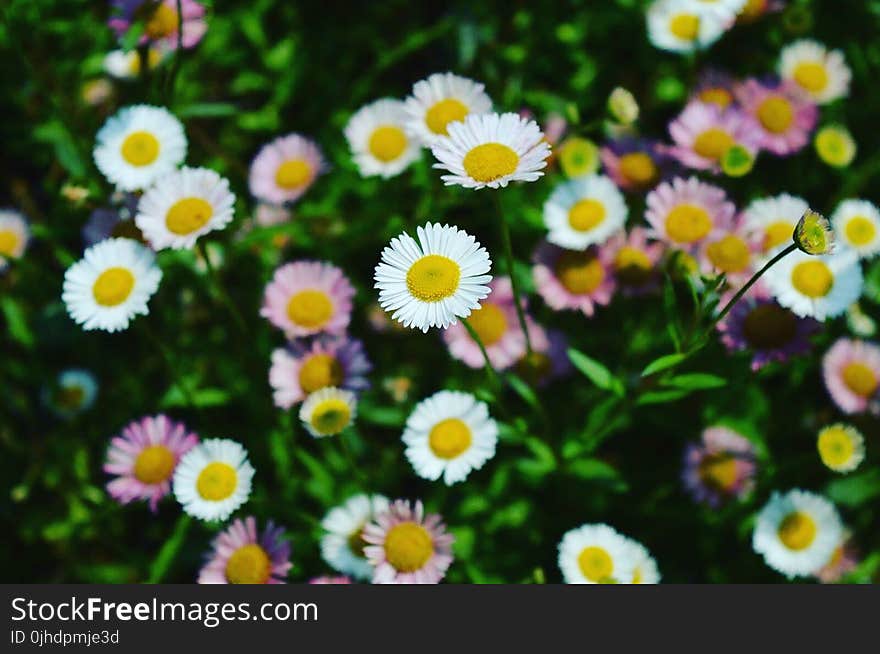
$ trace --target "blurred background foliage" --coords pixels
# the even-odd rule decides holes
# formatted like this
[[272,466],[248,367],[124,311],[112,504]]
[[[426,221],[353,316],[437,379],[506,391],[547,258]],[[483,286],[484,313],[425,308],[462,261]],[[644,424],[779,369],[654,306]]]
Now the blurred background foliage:
[[[752,517],[772,490],[799,487],[828,493],[854,532],[865,561],[851,580],[868,581],[880,561],[878,423],[862,420],[869,458],[855,474],[838,478],[823,467],[814,449],[817,428],[838,418],[821,381],[820,356],[845,329],[842,319],[828,325],[811,356],[751,373],[746,356],[728,356],[716,342],[682,369],[724,377],[727,386],[664,403],[636,406],[576,373],[533,395],[525,390],[491,399],[483,373],[451,360],[436,333],[372,331],[366,316],[376,297],[370,278],[381,248],[391,237],[430,218],[460,225],[490,249],[498,273],[503,271],[496,213],[488,193],[444,187],[428,156],[391,181],[359,178],[341,132],[351,112],[379,96],[405,97],[416,80],[445,69],[481,80],[501,110],[530,109],[540,121],[552,110],[566,116],[572,129],[601,117],[608,94],[617,84],[631,89],[642,106],[641,131],[664,139],[668,120],[680,110],[696,75],[707,63],[741,76],[770,74],[782,45],[807,34],[844,51],[854,74],[852,97],[822,112],[822,122],[843,121],[858,140],[859,154],[852,168],[839,172],[822,165],[810,147],[782,161],[763,156],[750,176],[721,182],[741,208],[753,197],[791,191],[828,212],[840,198],[857,194],[877,202],[880,2],[793,1],[783,13],[734,29],[709,51],[686,57],[660,52],[647,43],[642,1],[553,2],[347,3],[230,0],[212,3],[205,40],[182,55],[174,88],[167,83],[171,58],[145,79],[112,83],[112,97],[95,105],[84,101],[84,91],[102,76],[102,57],[117,44],[107,25],[108,6],[96,0],[5,0],[1,37],[0,206],[15,206],[31,219],[35,237],[22,263],[1,278],[0,509],[0,567],[3,581],[86,582],[193,581],[217,526],[178,524],[179,505],[167,498],[154,517],[143,502],[120,508],[106,493],[101,468],[109,437],[140,416],[165,411],[205,437],[229,437],[245,443],[257,471],[253,495],[241,512],[284,524],[293,546],[293,581],[329,572],[319,555],[320,520],[328,509],[359,490],[422,499],[443,515],[457,538],[449,582],[559,581],[555,547],[565,531],[586,522],[605,522],[647,545],[669,582],[780,582],[751,547]],[[211,167],[230,179],[238,198],[235,226],[208,238],[223,281],[247,322],[246,334],[236,330],[193,252],[163,251],[158,257],[165,276],[148,315],[123,333],[84,332],[69,319],[60,300],[63,271],[83,250],[80,230],[92,209],[106,204],[111,190],[90,159],[95,132],[118,107],[141,102],[164,104],[184,121],[190,144],[187,164]],[[284,338],[257,314],[263,288],[276,264],[302,257],[326,259],[343,268],[359,291],[351,333],[364,340],[375,369],[354,430],[345,435],[350,458],[337,438],[313,440],[294,416],[274,407],[268,382],[269,354]],[[415,402],[444,387],[475,391],[492,400],[492,412],[504,425],[496,459],[453,488],[417,478],[402,454],[401,426]],[[594,317],[551,312],[533,297],[533,311],[541,324],[563,328],[572,345],[605,365],[624,387],[632,385],[647,362],[672,350],[665,324],[688,304],[664,307],[662,298],[618,298]],[[246,230],[255,206],[247,191],[247,166],[261,143],[293,130],[318,140],[333,167],[295,208],[292,223]],[[758,487],[750,500],[715,511],[693,505],[679,483],[683,446],[715,422],[733,425],[757,444],[761,456]],[[531,285],[527,258],[542,235],[541,204],[562,174],[553,172],[536,184],[513,186],[502,192],[524,285]],[[90,368],[101,382],[93,409],[69,422],[52,417],[40,402],[41,389],[66,367]],[[643,199],[630,197],[630,224],[642,223]],[[88,198],[73,202],[63,190],[71,185],[87,188]],[[196,406],[188,406],[175,381],[191,390]],[[174,357],[166,363],[152,333]],[[880,318],[877,304],[864,304],[871,316]]]

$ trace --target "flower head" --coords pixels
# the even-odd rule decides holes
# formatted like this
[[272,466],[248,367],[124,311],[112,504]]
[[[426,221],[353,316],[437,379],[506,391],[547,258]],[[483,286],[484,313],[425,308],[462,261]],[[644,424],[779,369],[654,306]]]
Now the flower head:
[[43,390],[42,398],[45,405],[58,416],[64,419],[70,419],[91,408],[95,401],[98,391],[98,383],[94,375],[88,370],[73,368],[61,371],[53,384]]
[[354,393],[331,386],[312,392],[303,403],[299,412],[299,417],[308,432],[315,438],[330,436],[338,434],[353,423],[356,416],[357,401]]
[[790,80],[819,104],[826,104],[849,94],[849,86],[852,75],[841,50],[829,50],[822,44],[813,40],[802,39],[787,46],[781,51],[778,72],[783,79]]
[[317,144],[299,134],[293,133],[279,137],[261,147],[252,162],[249,173],[249,187],[252,194],[262,202],[278,205],[295,202],[313,185],[318,176],[325,172],[328,167]]
[[843,252],[832,255],[815,256],[796,251],[785,257],[766,272],[763,279],[767,287],[780,305],[789,309],[797,315],[803,317],[812,317],[820,321],[843,314],[850,305],[858,299],[862,292],[863,282],[862,272],[857,259],[852,253]]
[[605,173],[624,191],[633,192],[643,192],[653,187],[662,179],[678,168],[673,158],[668,154],[668,149],[656,141],[625,137],[608,142],[601,147],[600,156]]
[[694,169],[718,172],[721,168],[722,159],[731,147],[740,145],[753,154],[760,149],[761,131],[753,119],[737,108],[720,109],[717,105],[691,101],[683,111],[669,126],[669,132],[674,144],[670,151],[683,165]]
[[562,142],[556,151],[562,172],[570,179],[593,174],[597,172],[599,165],[599,147],[591,140],[576,136],[570,136]]
[[558,546],[558,564],[565,582],[569,584],[578,584],[631,583],[635,575],[636,567],[643,560],[639,552],[631,546],[631,541],[606,524],[587,524],[566,532]]
[[651,236],[692,254],[696,252],[708,239],[719,237],[732,227],[736,208],[728,199],[723,189],[703,182],[694,177],[688,179],[678,178],[661,184],[648,194],[646,218],[652,229]]
[[811,209],[807,209],[798,221],[793,234],[793,240],[801,251],[810,255],[821,255],[833,252],[835,243],[834,231],[830,223],[825,217]]
[[448,127],[450,123],[464,121],[467,116],[488,113],[492,108],[491,98],[484,92],[484,85],[467,78],[449,72],[432,74],[426,79],[415,83],[412,90],[412,95],[405,100],[405,111],[408,119],[406,124],[408,132],[425,146],[430,146],[440,138],[448,135]]
[[731,498],[741,498],[749,493],[753,487],[756,468],[754,446],[744,437],[733,430],[722,426],[714,426],[703,431],[700,444],[688,444],[685,453],[683,479],[686,488],[697,502],[703,502],[715,508]]
[[[136,21],[143,21],[144,29],[139,39],[138,44],[154,43],[165,50],[176,49],[179,38],[184,49],[195,47],[207,31],[207,23],[205,19],[206,8],[195,0],[180,0],[181,14],[177,12],[178,0],[161,0],[154,2],[147,0],[112,0],[112,15],[108,23],[121,41]],[[178,36],[178,28],[182,24],[182,32]]]
[[599,249],[593,247],[583,251],[563,249],[543,241],[538,245],[533,256],[533,277],[537,290],[547,305],[556,310],[572,309],[579,310],[586,316],[593,316],[596,306],[609,304],[615,287],[615,281],[612,271],[610,253],[606,248]]
[[619,123],[625,125],[631,125],[639,118],[639,106],[633,94],[628,89],[621,87],[616,87],[609,96],[607,104],[609,112],[614,119]]
[[822,363],[825,385],[832,399],[843,412],[849,414],[862,413],[872,408],[872,403],[877,399],[880,388],[880,345],[870,342],[841,338],[824,355]]
[[814,147],[821,160],[828,165],[837,168],[845,168],[851,164],[857,153],[857,145],[852,135],[846,127],[838,124],[829,124],[819,129],[816,133],[814,140]]
[[326,563],[335,570],[358,579],[371,579],[374,571],[373,565],[368,561],[364,552],[367,544],[363,537],[365,527],[380,514],[386,512],[389,507],[389,501],[385,496],[360,494],[351,497],[342,504],[330,510],[324,518],[321,524],[326,533],[321,540],[321,554]]
[[573,250],[584,250],[591,245],[604,243],[613,233],[624,227],[627,214],[627,205],[621,193],[610,178],[599,175],[576,178],[556,187],[544,206],[544,222],[549,231],[547,238],[553,244]]
[[743,227],[750,239],[756,241],[763,252],[767,253],[791,242],[796,227],[800,219],[809,209],[807,202],[801,198],[784,193],[774,197],[760,198],[752,201],[746,209],[743,215]]
[[857,253],[860,258],[871,258],[880,253],[880,210],[872,203],[865,200],[849,199],[840,203],[831,217],[831,223],[834,229],[835,239],[844,247]]
[[18,212],[10,210],[0,210],[0,272],[6,268],[10,259],[18,259],[23,255],[30,237],[30,230],[26,219]]
[[862,435],[854,426],[839,423],[824,428],[818,433],[817,448],[822,462],[831,470],[841,473],[847,473],[856,469],[864,459],[865,455],[864,439]]
[[634,227],[629,232],[621,231],[610,238],[602,248],[607,250],[606,256],[611,260],[614,278],[619,288],[627,295],[639,295],[656,289],[660,278],[660,262],[666,249],[664,242],[650,240],[648,230],[642,227]]
[[754,122],[760,129],[759,147],[777,155],[789,155],[803,148],[809,141],[809,136],[816,124],[818,117],[818,111],[815,104],[791,81],[785,81],[775,86],[765,85],[754,79],[749,79],[738,86],[736,92],[742,110],[754,118]]
[[700,3],[689,0],[655,0],[647,9],[648,36],[651,43],[657,48],[673,52],[684,53],[706,48],[719,39],[732,22],[731,18],[723,14],[704,10]]
[[175,468],[173,479],[173,492],[187,514],[206,521],[224,520],[247,501],[250,494],[254,470],[248,460],[248,453],[242,445],[229,439],[210,439],[201,442],[186,453]]
[[290,562],[290,546],[284,539],[284,529],[269,521],[261,534],[258,530],[256,520],[252,515],[244,519],[237,519],[215,538],[212,544],[213,551],[209,554],[207,562],[201,570],[198,579],[198,584],[283,584],[289,570],[293,566]]
[[405,128],[408,120],[404,102],[395,99],[383,98],[363,107],[351,117],[344,130],[354,160],[362,177],[379,176],[385,179],[396,176],[402,172],[420,156],[419,143],[408,135]]

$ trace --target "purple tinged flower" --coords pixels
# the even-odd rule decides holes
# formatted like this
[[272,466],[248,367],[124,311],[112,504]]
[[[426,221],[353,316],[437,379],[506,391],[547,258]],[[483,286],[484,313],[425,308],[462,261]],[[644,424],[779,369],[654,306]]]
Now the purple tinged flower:
[[292,565],[289,560],[290,556],[290,544],[284,541],[284,529],[269,521],[262,533],[258,532],[256,518],[249,516],[243,520],[239,519],[234,521],[213,540],[213,551],[209,554],[207,562],[200,572],[198,579],[198,584],[283,584]]
[[719,426],[704,429],[699,443],[691,443],[686,446],[682,478],[685,486],[696,502],[706,503],[714,509],[730,498],[741,498],[753,488],[756,469],[754,446],[745,438],[730,428]]

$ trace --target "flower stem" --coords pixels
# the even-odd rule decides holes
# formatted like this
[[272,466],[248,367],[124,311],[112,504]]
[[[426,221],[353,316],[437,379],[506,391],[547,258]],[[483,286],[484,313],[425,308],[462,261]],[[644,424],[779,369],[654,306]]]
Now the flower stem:
[[247,328],[244,319],[223,285],[211,261],[205,245],[203,241],[198,241],[198,247],[199,251],[205,263],[211,282],[220,298],[223,305],[225,306],[232,316],[242,334],[247,334]]
[[152,584],[156,584],[160,583],[167,573],[181,548],[184,542],[186,534],[191,523],[191,517],[187,514],[182,512],[175,525],[172,534],[165,542],[161,548],[150,566],[148,579],[148,583]]
[[514,261],[511,236],[509,226],[504,214],[499,191],[496,190],[492,193],[496,201],[496,205],[501,226],[502,238],[507,270],[509,276],[514,297],[515,307],[519,323],[525,339],[527,352],[528,356],[532,354],[532,348],[530,336],[521,299],[520,291],[514,268]]
[[488,376],[493,386],[497,388],[499,387],[499,380],[498,375],[492,364],[484,344],[476,331],[466,318],[459,318],[471,337],[477,344],[484,359],[484,365]]
[[172,64],[166,79],[165,86],[165,99],[166,105],[170,105],[174,94],[176,78],[179,68],[180,60],[182,56],[182,33],[183,29],[182,6],[182,0],[176,0],[177,22],[177,33],[176,48]]

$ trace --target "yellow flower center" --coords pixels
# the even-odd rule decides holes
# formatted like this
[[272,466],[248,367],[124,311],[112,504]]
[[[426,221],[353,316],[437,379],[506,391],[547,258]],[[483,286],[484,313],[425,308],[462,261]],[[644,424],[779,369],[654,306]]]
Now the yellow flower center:
[[190,197],[176,201],[168,210],[166,216],[166,227],[173,233],[179,235],[188,235],[200,229],[209,222],[213,214],[213,208],[210,203],[200,197]]
[[436,134],[443,135],[448,135],[447,126],[450,122],[461,121],[468,115],[469,111],[468,107],[459,100],[452,98],[447,98],[436,103],[426,112],[425,121],[431,131]]
[[294,159],[283,162],[276,171],[275,178],[276,185],[285,190],[291,190],[300,188],[306,184],[311,179],[312,173],[312,169],[309,163],[302,159]]
[[876,229],[874,223],[865,216],[858,215],[851,218],[847,223],[845,227],[845,231],[848,241],[853,245],[858,247],[867,245],[873,242],[876,236]]
[[222,501],[231,496],[236,489],[238,480],[236,470],[228,464],[214,461],[208,464],[200,473],[196,482],[196,488],[200,498],[210,501]]
[[305,393],[309,394],[326,387],[333,387],[338,386],[342,383],[344,375],[342,366],[334,356],[327,354],[315,354],[307,359],[300,368],[299,375],[299,383],[301,388]]
[[834,281],[833,274],[825,262],[814,260],[809,260],[797,264],[793,269],[791,275],[792,284],[797,291],[806,296],[814,299],[824,297],[831,291]]
[[715,161],[719,160],[735,142],[732,136],[725,130],[715,127],[706,130],[699,134],[694,141],[693,148],[696,153],[702,157]]
[[406,282],[409,292],[416,298],[424,302],[436,302],[452,296],[457,290],[459,286],[461,270],[458,264],[450,258],[441,255],[431,254],[423,257],[416,261],[407,272]]
[[9,230],[0,230],[0,256],[10,257],[14,257],[20,243],[20,237],[15,231]]
[[409,573],[419,570],[428,562],[434,551],[431,536],[424,527],[413,522],[405,522],[392,527],[386,534],[384,544],[385,555],[390,565],[400,572]]
[[408,140],[402,129],[393,125],[384,125],[375,129],[370,138],[369,143],[369,149],[372,155],[377,159],[385,163],[391,162],[401,156],[405,150],[408,144]]
[[164,38],[176,33],[178,25],[178,12],[172,7],[163,3],[157,6],[147,22],[145,28],[146,34],[152,39],[157,39]]
[[157,484],[170,478],[175,466],[175,456],[165,445],[152,445],[142,450],[135,460],[134,469],[134,476],[144,484]]
[[693,41],[697,36],[699,31],[700,21],[699,16],[692,14],[683,13],[674,15],[671,19],[669,25],[670,32],[675,36],[680,39],[688,41]]
[[798,511],[794,511],[785,517],[782,521],[778,529],[778,535],[782,543],[788,548],[792,550],[799,551],[807,548],[811,545],[815,538],[817,530],[815,521],[808,514]]
[[705,457],[699,465],[698,474],[705,485],[720,491],[729,492],[735,485],[738,477],[737,472],[736,460],[733,456],[727,453],[721,453]]
[[795,80],[800,86],[809,91],[815,93],[820,92],[825,89],[828,83],[828,74],[824,65],[819,62],[801,62],[796,67],[793,75]]
[[326,436],[338,434],[349,425],[351,418],[351,410],[348,403],[341,399],[337,398],[332,398],[323,401],[316,406],[310,418],[310,425],[321,435]]
[[775,95],[767,98],[757,107],[757,117],[764,128],[771,133],[777,134],[785,132],[792,125],[794,114],[792,104],[782,96]]
[[707,211],[701,207],[690,204],[682,204],[673,208],[666,217],[666,231],[668,235],[674,242],[688,244],[696,242],[702,239],[712,231],[712,221]]
[[743,333],[749,345],[755,349],[762,350],[778,349],[791,342],[797,334],[797,320],[791,312],[775,304],[760,304],[750,311],[745,318],[743,325]]
[[619,160],[619,169],[621,174],[631,183],[638,186],[643,187],[651,185],[659,176],[659,171],[651,156],[643,152],[633,152],[621,156]]
[[864,398],[872,397],[877,390],[879,381],[873,370],[868,366],[860,362],[851,362],[844,367],[842,371],[842,376],[844,383],[850,391]]
[[507,320],[503,311],[496,305],[491,303],[487,303],[472,311],[468,319],[471,326],[477,333],[484,346],[488,347],[500,341],[507,329]]
[[590,546],[583,549],[578,556],[578,565],[583,575],[589,580],[595,583],[602,583],[612,579],[614,568],[613,560],[606,550],[597,546]]
[[101,273],[95,281],[92,289],[95,300],[99,305],[107,307],[117,306],[125,301],[133,290],[135,282],[135,277],[129,270],[121,267],[112,267]]
[[844,466],[850,462],[855,452],[855,445],[848,431],[843,426],[835,425],[825,429],[819,434],[818,443],[818,448],[822,462],[832,469]]
[[488,183],[515,172],[519,162],[519,157],[515,151],[506,145],[498,143],[485,143],[472,148],[465,156],[463,160],[463,166],[466,172],[470,177],[479,182]]
[[310,329],[316,329],[325,325],[333,315],[333,303],[325,292],[319,290],[307,289],[293,295],[288,302],[286,312],[289,319],[296,325]]
[[721,239],[708,245],[706,250],[708,258],[716,269],[726,273],[734,273],[741,272],[749,266],[750,260],[750,252],[747,244],[739,236],[728,234]]
[[265,550],[259,545],[253,543],[239,547],[230,557],[225,568],[225,575],[229,584],[264,584],[269,581],[271,572],[271,559]]
[[605,270],[595,253],[586,252],[565,251],[560,256],[555,265],[555,274],[565,289],[574,294],[588,294],[596,290],[601,284],[605,277]]
[[472,440],[472,433],[469,427],[461,420],[457,418],[448,418],[437,423],[431,430],[429,436],[429,445],[433,453],[439,458],[448,460],[455,459],[470,447]]
[[614,265],[617,278],[624,284],[631,286],[640,286],[646,283],[650,280],[653,270],[653,266],[650,259],[646,253],[638,248],[630,246],[622,246],[615,256]]
[[160,147],[158,139],[151,133],[144,131],[135,131],[128,135],[123,142],[121,148],[121,154],[124,160],[129,164],[133,166],[145,166],[154,162],[159,155]]
[[713,104],[722,109],[726,109],[733,101],[733,96],[728,90],[720,87],[704,88],[698,95],[699,100],[705,103]]
[[580,200],[571,207],[568,214],[568,222],[573,229],[582,232],[588,232],[600,225],[604,220],[606,216],[606,210],[604,205],[600,202],[594,199],[589,198]]
[[794,223],[783,221],[777,221],[767,226],[765,230],[764,247],[765,251],[772,249],[781,244],[788,242],[792,240],[795,227]]

